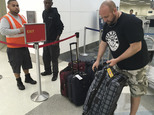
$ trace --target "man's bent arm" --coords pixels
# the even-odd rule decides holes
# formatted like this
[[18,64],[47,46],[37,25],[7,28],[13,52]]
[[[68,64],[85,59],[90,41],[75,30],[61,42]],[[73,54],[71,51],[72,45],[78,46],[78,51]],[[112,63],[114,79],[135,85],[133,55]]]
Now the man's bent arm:
[[20,33],[20,29],[10,29],[10,26],[8,21],[6,20],[8,19],[2,18],[0,24],[0,33],[3,35],[15,35]]
[[97,60],[95,60],[99,62],[101,59],[101,58],[103,55],[106,49],[107,45],[107,43],[103,41],[101,41],[99,45],[98,55],[97,56]]
[[142,42],[141,41],[139,42],[131,43],[129,48],[122,54],[118,57],[114,59],[109,60],[108,63],[110,63],[110,66],[113,66],[119,62],[130,57],[134,55],[141,50],[142,46]]

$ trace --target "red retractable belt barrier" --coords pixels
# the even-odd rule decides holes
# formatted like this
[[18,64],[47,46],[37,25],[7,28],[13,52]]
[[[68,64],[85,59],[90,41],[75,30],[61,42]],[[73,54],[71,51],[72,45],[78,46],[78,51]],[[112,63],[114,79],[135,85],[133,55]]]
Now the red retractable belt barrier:
[[58,43],[69,39],[75,37],[77,35],[73,35],[69,37],[61,40],[49,43],[48,44],[40,45],[39,48],[44,47]]
[[[42,45],[39,46],[39,48],[45,47],[51,45],[64,41],[72,38],[76,36],[77,37],[78,37],[78,33],[76,33],[76,34],[64,39],[57,41],[46,44]],[[35,46],[26,44],[22,45],[24,44],[19,44],[9,43],[2,41],[0,41],[0,43],[8,45],[18,46],[23,47],[35,48],[33,47]]]

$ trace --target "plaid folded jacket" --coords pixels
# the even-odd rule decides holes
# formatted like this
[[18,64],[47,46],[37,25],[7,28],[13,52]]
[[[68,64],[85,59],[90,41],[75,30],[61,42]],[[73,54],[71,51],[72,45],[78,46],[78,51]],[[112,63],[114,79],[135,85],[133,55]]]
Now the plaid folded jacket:
[[127,76],[116,71],[111,67],[108,67],[107,65],[103,67],[103,69],[97,72],[96,71],[95,78],[92,83],[88,91],[86,99],[83,106],[83,115],[111,115],[113,114],[115,109],[116,109],[117,102],[121,93],[121,92],[127,81]]

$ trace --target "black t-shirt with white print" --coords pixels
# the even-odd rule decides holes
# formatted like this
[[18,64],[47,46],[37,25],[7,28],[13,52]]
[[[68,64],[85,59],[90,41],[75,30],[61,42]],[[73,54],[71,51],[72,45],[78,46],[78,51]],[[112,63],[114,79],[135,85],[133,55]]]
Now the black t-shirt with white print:
[[141,51],[140,51],[134,55],[126,59],[121,61],[118,63],[117,64],[120,69],[130,70],[134,70],[139,69],[143,67],[148,64],[149,60],[148,54],[147,47],[146,43],[144,39],[144,35],[142,25],[142,21],[136,17],[130,15],[123,12],[119,18],[116,23],[110,26],[106,23],[104,26],[104,28],[102,38],[103,41],[107,42],[107,43],[109,47],[113,57],[116,58],[126,51],[129,47],[131,43],[142,41],[142,47]]

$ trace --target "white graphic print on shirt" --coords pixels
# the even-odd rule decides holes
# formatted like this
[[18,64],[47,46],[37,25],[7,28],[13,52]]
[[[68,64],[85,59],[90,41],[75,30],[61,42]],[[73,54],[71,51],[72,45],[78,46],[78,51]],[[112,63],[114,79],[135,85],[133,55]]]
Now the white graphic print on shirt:
[[109,31],[106,35],[106,40],[109,46],[112,51],[116,51],[118,49],[119,45],[119,43],[117,35],[115,31]]

